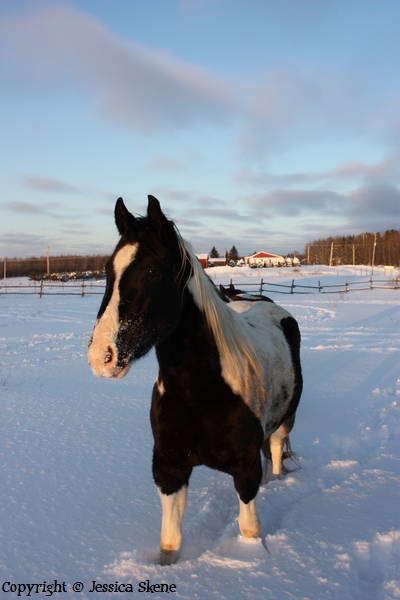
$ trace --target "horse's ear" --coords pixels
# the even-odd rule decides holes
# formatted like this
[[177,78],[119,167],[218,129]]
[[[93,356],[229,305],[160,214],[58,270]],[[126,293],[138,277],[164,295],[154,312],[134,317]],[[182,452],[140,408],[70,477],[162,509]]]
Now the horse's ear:
[[115,213],[114,211],[116,225],[119,232],[121,236],[125,234],[128,230],[135,222],[135,218],[127,209],[121,196],[117,201],[115,207]]
[[160,203],[153,195],[148,195],[148,202],[147,215],[153,226],[156,226],[157,223],[161,223],[165,220],[165,216],[161,209]]
[[158,234],[160,238],[167,242],[169,241],[170,236],[174,231],[173,223],[167,219],[161,209],[159,201],[152,195],[148,195],[148,203],[147,214],[149,221],[152,228]]

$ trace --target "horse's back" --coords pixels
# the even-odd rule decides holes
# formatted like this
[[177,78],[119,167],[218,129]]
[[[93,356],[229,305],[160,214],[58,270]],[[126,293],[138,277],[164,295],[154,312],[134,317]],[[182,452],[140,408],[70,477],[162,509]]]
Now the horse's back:
[[268,435],[288,414],[294,412],[297,407],[301,391],[301,371],[299,355],[300,351],[300,333],[296,320],[287,310],[274,303],[262,302],[243,302],[230,303],[228,307],[235,311],[249,326],[251,336],[263,369],[267,400],[265,404],[261,421],[264,431]]
[[245,319],[250,322],[254,322],[258,324],[260,321],[264,320],[272,322],[280,322],[281,319],[292,316],[287,310],[271,301],[271,302],[243,300],[238,302],[229,303],[228,307],[237,313],[246,313]]

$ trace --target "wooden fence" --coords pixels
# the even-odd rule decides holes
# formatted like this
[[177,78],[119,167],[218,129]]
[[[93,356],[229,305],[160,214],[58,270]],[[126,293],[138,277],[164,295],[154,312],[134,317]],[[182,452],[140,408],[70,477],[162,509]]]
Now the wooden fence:
[[0,285],[0,295],[7,294],[21,295],[24,294],[37,294],[41,299],[43,295],[69,295],[80,296],[82,297],[88,295],[103,295],[105,290],[105,283],[101,282],[83,281],[78,284],[66,284],[62,282],[51,282],[42,280],[39,282],[34,282],[28,285],[16,285],[4,284]]
[[367,280],[363,281],[349,282],[334,284],[327,284],[321,285],[319,280],[317,286],[297,284],[293,278],[291,284],[282,284],[267,282],[262,279],[260,284],[247,283],[239,284],[235,280],[234,286],[240,288],[249,287],[248,293],[255,292],[259,294],[268,293],[295,294],[330,293],[346,293],[352,291],[360,291],[370,289],[399,289],[399,282],[398,277],[393,280],[373,280],[372,276]]
[[[245,292],[261,294],[269,293],[288,294],[339,293],[339,294],[370,289],[399,289],[399,282],[398,277],[392,280],[373,280],[372,276],[365,281],[347,282],[335,284],[327,284],[321,285],[319,280],[317,286],[298,284],[294,278],[289,284],[268,282],[263,280],[254,282],[239,283],[236,279],[231,281],[235,286]],[[39,282],[33,282],[28,285],[20,285],[0,284],[0,295],[9,294],[36,294],[41,298],[45,295],[73,295],[83,297],[89,295],[103,295],[105,290],[105,283],[102,281],[83,281],[79,284],[75,284],[59,282],[51,282],[43,280]]]

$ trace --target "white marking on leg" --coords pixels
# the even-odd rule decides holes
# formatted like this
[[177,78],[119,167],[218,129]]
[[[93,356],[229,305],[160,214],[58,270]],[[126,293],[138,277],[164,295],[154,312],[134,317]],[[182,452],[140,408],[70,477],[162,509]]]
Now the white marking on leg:
[[116,346],[116,340],[119,328],[119,305],[120,301],[119,284],[122,276],[126,269],[133,262],[138,247],[138,243],[125,245],[118,251],[114,258],[113,266],[115,275],[115,279],[111,297],[105,311],[96,324],[93,331],[92,340],[88,352],[88,359],[94,375],[111,378],[124,376],[129,369],[116,369],[118,354]]
[[240,530],[243,536],[248,537],[258,537],[261,531],[261,526],[260,521],[258,517],[257,510],[257,505],[258,495],[247,504],[241,501],[239,496],[239,515],[238,522]]
[[161,500],[162,508],[162,519],[160,541],[161,550],[167,552],[178,551],[180,547],[182,537],[181,526],[187,499],[187,487],[185,484],[179,491],[170,495],[163,494],[158,487],[157,489]]
[[272,472],[273,476],[279,476],[281,473],[281,466],[283,449],[284,441],[288,433],[287,428],[282,424],[270,437],[270,447],[272,462]]

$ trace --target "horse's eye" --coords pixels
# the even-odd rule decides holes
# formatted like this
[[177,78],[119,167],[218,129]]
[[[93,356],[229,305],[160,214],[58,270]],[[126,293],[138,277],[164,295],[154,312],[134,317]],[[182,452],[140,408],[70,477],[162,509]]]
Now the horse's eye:
[[158,280],[160,276],[160,272],[156,269],[151,269],[153,270],[149,270],[147,274],[147,279],[150,281],[154,281]]

